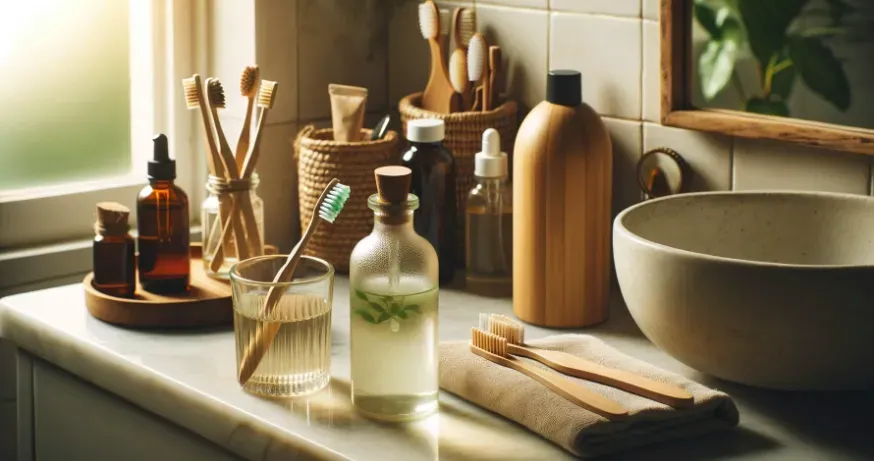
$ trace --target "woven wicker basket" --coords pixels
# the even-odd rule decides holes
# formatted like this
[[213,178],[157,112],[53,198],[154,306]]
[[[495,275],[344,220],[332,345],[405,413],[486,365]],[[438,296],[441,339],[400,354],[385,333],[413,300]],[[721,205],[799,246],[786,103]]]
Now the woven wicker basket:
[[444,120],[446,127],[446,137],[444,143],[452,152],[456,163],[456,190],[458,217],[458,234],[459,250],[458,260],[462,265],[465,260],[464,245],[465,239],[464,220],[467,195],[475,184],[474,175],[474,155],[481,150],[482,133],[489,128],[494,128],[500,132],[502,150],[512,156],[512,151],[518,126],[517,117],[517,104],[513,101],[508,101],[493,110],[482,112],[463,112],[446,114],[428,111],[421,108],[421,93],[414,93],[403,98],[399,103],[399,110],[405,133],[407,120],[433,118]]
[[394,131],[388,131],[383,140],[369,141],[371,130],[362,130],[364,142],[335,142],[331,129],[316,129],[311,125],[302,129],[295,142],[295,156],[298,163],[299,201],[301,232],[309,225],[313,209],[321,193],[331,180],[336,177],[343,184],[350,186],[352,195],[346,203],[342,212],[334,223],[321,225],[308,243],[305,254],[323,258],[332,264],[338,272],[348,272],[350,255],[357,242],[370,233],[373,226],[373,213],[367,206],[367,198],[376,192],[373,170],[381,166],[397,164],[399,160],[398,137]]

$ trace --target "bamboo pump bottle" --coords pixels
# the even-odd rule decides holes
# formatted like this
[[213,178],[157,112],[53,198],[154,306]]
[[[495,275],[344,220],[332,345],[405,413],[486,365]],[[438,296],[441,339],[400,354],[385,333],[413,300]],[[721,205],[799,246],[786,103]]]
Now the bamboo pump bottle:
[[515,314],[526,323],[551,327],[584,327],[602,322],[607,319],[610,276],[611,203],[612,187],[612,145],[605,126],[596,112],[582,101],[580,72],[555,69],[548,74],[547,100],[537,105],[520,125],[514,148],[513,289]]

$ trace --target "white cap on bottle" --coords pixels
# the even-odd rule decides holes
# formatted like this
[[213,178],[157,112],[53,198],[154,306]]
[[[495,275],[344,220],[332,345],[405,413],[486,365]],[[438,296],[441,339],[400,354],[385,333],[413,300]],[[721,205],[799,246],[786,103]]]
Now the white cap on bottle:
[[506,177],[508,174],[508,158],[507,154],[501,151],[500,134],[496,129],[490,128],[483,133],[482,140],[482,151],[475,155],[475,168],[474,175],[480,177],[493,178]]
[[445,136],[445,125],[443,120],[437,119],[416,119],[407,121],[407,139],[411,142],[417,142],[430,143],[442,141]]

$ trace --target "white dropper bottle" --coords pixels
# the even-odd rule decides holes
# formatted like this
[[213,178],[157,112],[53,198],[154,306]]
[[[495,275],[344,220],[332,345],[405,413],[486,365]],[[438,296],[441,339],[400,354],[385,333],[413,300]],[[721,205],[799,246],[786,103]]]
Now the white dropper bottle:
[[466,252],[467,286],[468,290],[485,296],[504,297],[512,295],[512,188],[508,179],[508,155],[501,150],[501,141],[499,132],[491,128],[483,132],[481,152],[475,155],[475,177],[477,184],[468,195],[466,210]]

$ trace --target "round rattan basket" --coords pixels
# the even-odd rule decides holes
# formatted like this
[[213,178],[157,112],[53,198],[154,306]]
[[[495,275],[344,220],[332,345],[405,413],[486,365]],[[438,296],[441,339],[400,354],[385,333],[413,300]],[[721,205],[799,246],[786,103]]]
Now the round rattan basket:
[[321,193],[333,178],[338,178],[342,183],[351,187],[351,196],[334,223],[321,225],[308,243],[305,254],[319,257],[331,263],[338,272],[348,272],[350,254],[357,242],[370,233],[373,225],[373,213],[367,206],[367,198],[377,192],[373,172],[377,167],[398,164],[398,134],[391,130],[380,140],[370,141],[371,130],[362,130],[364,142],[335,142],[332,129],[316,129],[310,125],[301,130],[295,142],[295,153],[298,165],[298,185],[301,232],[309,225],[314,207]]
[[458,214],[457,242],[459,242],[458,262],[462,265],[465,260],[464,245],[465,239],[464,220],[467,195],[475,184],[474,173],[474,155],[481,150],[482,134],[487,128],[494,128],[500,132],[502,150],[511,156],[518,124],[517,117],[517,104],[513,101],[507,101],[492,110],[481,112],[436,113],[421,108],[421,93],[414,93],[403,98],[399,103],[399,110],[405,133],[407,120],[433,118],[442,119],[446,126],[446,132],[444,145],[452,151],[456,164],[456,198]]

